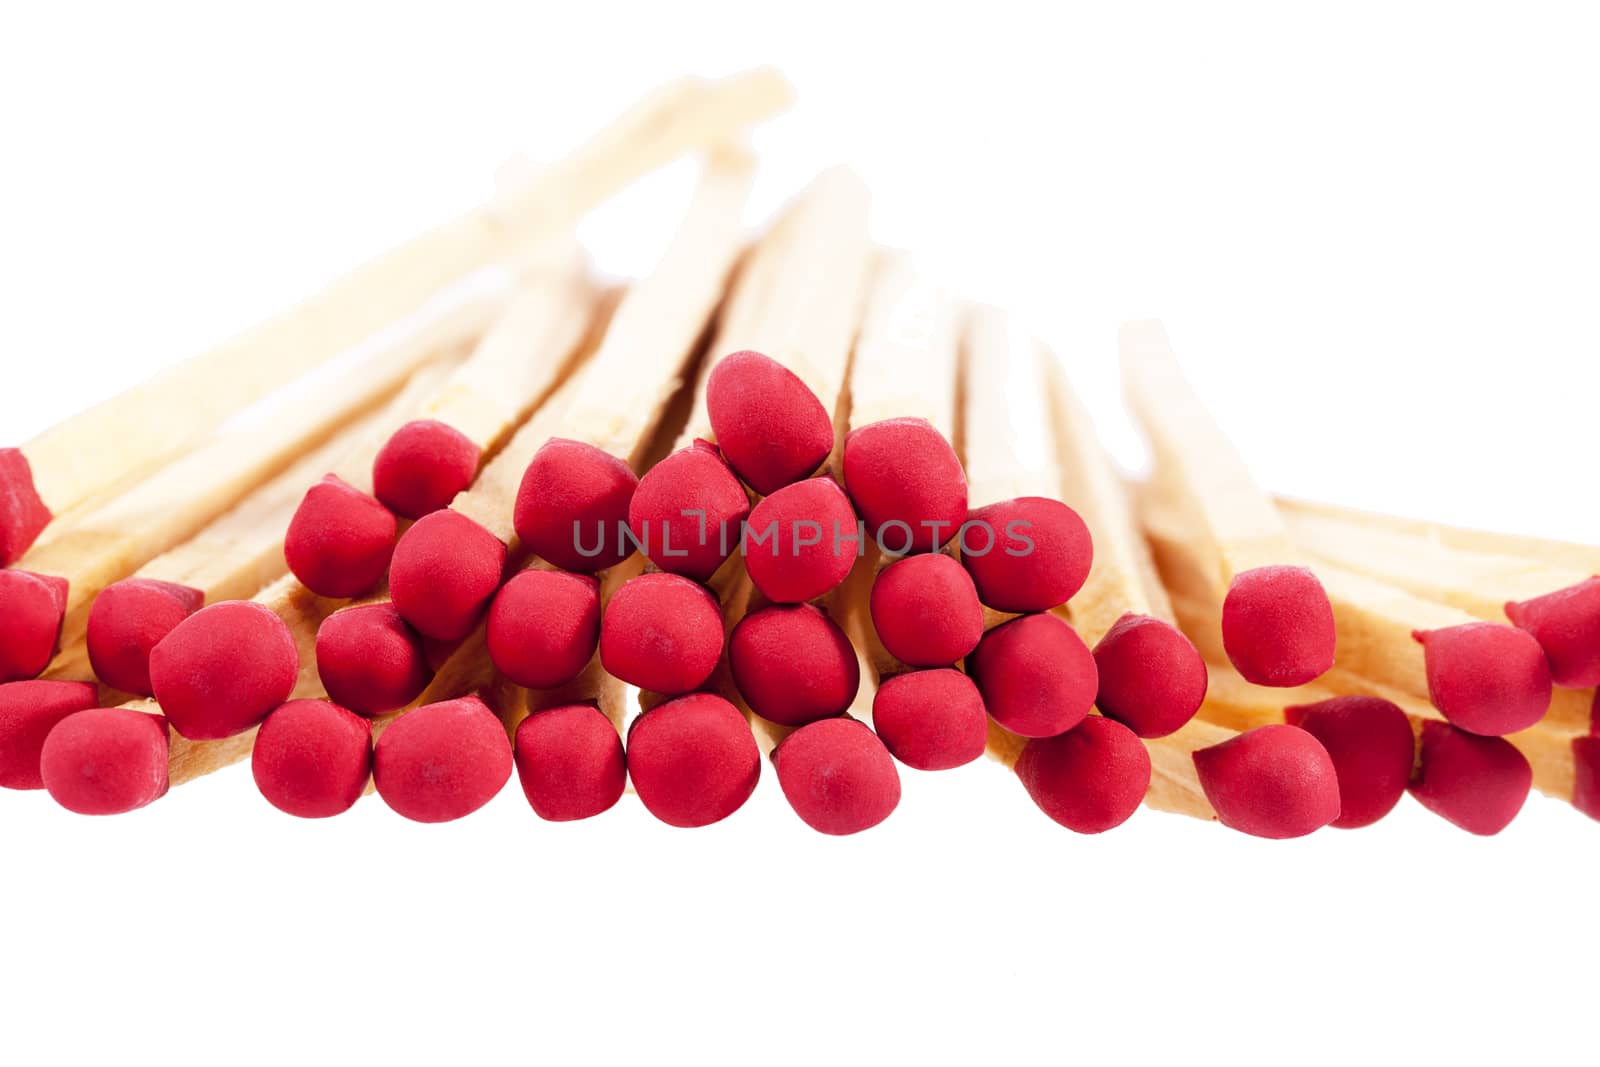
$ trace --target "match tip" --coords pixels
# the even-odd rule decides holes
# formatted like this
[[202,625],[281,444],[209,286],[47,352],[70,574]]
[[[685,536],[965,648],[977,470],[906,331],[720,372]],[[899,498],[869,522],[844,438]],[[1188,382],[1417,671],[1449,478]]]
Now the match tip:
[[693,693],[667,702],[641,714],[632,722],[627,741],[627,770],[642,803],[652,815],[672,826],[690,828],[717,823],[739,809],[752,793],[760,776],[760,753],[747,721],[728,701],[709,693]]
[[1109,629],[1092,651],[1098,676],[1096,703],[1102,714],[1125,725],[1141,738],[1156,738],[1171,734],[1190,721],[1202,706],[1209,684],[1205,661],[1190,640],[1175,627],[1161,619],[1128,612]]
[[1448,721],[1466,731],[1484,736],[1501,736],[1534,726],[1548,711],[1553,689],[1548,660],[1537,640],[1528,632],[1503,624],[1476,622],[1413,634],[1422,645],[1430,699]]
[[812,476],[833,449],[834,435],[830,414],[806,384],[780,363],[757,351],[739,351],[718,360],[707,380],[706,395],[708,415],[719,446],[738,475],[761,495],[769,495],[789,484]]
[[1493,836],[1507,827],[1524,805],[1532,786],[1532,769],[1526,757],[1505,738],[1476,735],[1442,722],[1431,721],[1423,723],[1416,778],[1409,791],[1424,807],[1462,829],[1479,836]]
[[479,446],[455,428],[436,420],[413,420],[397,429],[374,458],[373,483],[375,497],[396,514],[414,519],[449,506],[457,494],[468,488],[476,475],[481,455]]
[[954,538],[967,517],[968,487],[964,471],[952,446],[938,430],[923,418],[894,418],[872,423],[850,432],[844,441],[843,460],[845,487],[870,532],[888,550],[897,554],[931,552]]
[[45,787],[40,772],[40,756],[45,740],[56,725],[72,713],[96,707],[98,703],[97,689],[92,683],[43,680],[25,680],[0,684],[0,787],[11,789],[39,789]]
[[1021,613],[1045,611],[1067,602],[1083,586],[1092,566],[1093,548],[1091,535],[1080,515],[1061,501],[1043,497],[1022,497],[974,509],[968,514],[961,538],[962,562],[972,576],[982,603],[997,611]]
[[53,514],[38,495],[27,457],[18,448],[0,448],[0,567],[9,566],[24,555],[51,519]]
[[511,777],[513,760],[510,742],[497,715],[476,695],[419,707],[395,719],[378,739],[373,751],[373,779],[377,792],[395,812],[415,822],[434,823],[455,820],[475,812],[495,796]]
[[51,730],[40,753],[40,772],[45,789],[58,804],[75,813],[87,815],[114,815],[136,810],[165,795],[168,787],[168,735],[163,717],[127,708],[95,708],[70,714]]
[[972,578],[959,562],[946,555],[935,553],[903,558],[883,570],[874,581],[868,605],[878,637],[888,653],[909,666],[925,668],[951,666],[975,650],[984,632],[984,611]]
[[1589,688],[1600,684],[1600,577],[1593,577],[1569,587],[1525,601],[1505,604],[1505,611],[1512,624],[1530,633],[1546,652],[1554,684],[1568,688]]
[[601,625],[599,651],[605,671],[624,682],[652,692],[675,695],[697,689],[709,679],[720,660],[724,645],[724,626],[719,602],[707,588],[682,576],[657,572],[634,577],[617,589],[606,606]]
[[516,575],[497,592],[487,619],[487,649],[496,669],[515,684],[534,689],[552,689],[567,684],[580,674],[598,648],[601,620],[599,582],[590,576],[532,568]]
[[14,569],[0,570],[0,653],[0,683],[34,678],[44,671],[57,648],[67,600],[68,581],[64,578]]
[[328,616],[318,629],[315,647],[318,674],[327,693],[335,703],[360,715],[373,716],[404,707],[420,695],[432,676],[421,637],[406,623],[392,603],[383,602],[345,608]]
[[262,723],[251,750],[252,776],[262,796],[278,810],[302,818],[324,818],[340,814],[352,807],[363,793],[370,774],[372,751],[370,723],[351,711],[325,700],[306,699],[287,702],[270,713]]
[[201,590],[171,582],[132,577],[109,585],[96,596],[86,623],[86,646],[93,670],[102,683],[116,690],[147,697],[153,695],[149,672],[150,652],[172,629],[203,605],[205,597]]
[[1591,736],[1576,738],[1572,741],[1572,752],[1574,763],[1574,785],[1572,803],[1574,808],[1593,819],[1600,820],[1600,738]]
[[227,601],[205,607],[180,622],[152,649],[149,669],[153,692],[174,729],[189,740],[223,739],[248,729],[289,698],[298,676],[299,664],[296,642],[283,620],[263,605],[249,601]]
[[1295,726],[1274,724],[1255,728],[1218,745],[1195,751],[1193,759],[1202,789],[1223,824],[1242,833],[1269,839],[1286,839],[1304,836],[1334,821],[1342,811],[1337,772],[1327,750],[1312,734]]
[[1235,576],[1224,601],[1221,625],[1224,647],[1231,662],[1247,681],[1269,687],[1292,687],[1308,683],[1333,667],[1337,635],[1332,608],[1324,587],[1308,568],[1292,566],[1268,566],[1244,571]]
[[398,541],[390,567],[390,595],[401,616],[420,633],[439,640],[459,640],[471,632],[501,584],[507,553],[506,545],[478,522],[447,508],[428,515],[417,521]]
[[882,741],[867,725],[848,717],[819,721],[799,728],[783,740],[772,752],[775,771],[785,796],[793,810],[809,827],[827,835],[842,836],[861,832],[882,823],[898,806],[902,789],[894,762]]
[[773,603],[799,603],[817,599],[837,587],[848,575],[861,549],[855,512],[846,494],[831,477],[806,479],[781,488],[757,504],[749,516],[749,532],[744,540],[744,564],[753,584]]
[[977,687],[964,673],[950,668],[908,672],[885,680],[873,698],[873,724],[880,739],[896,759],[914,769],[930,771],[951,769],[972,762],[986,751],[989,718]]
[[660,570],[707,582],[740,544],[743,523],[750,513],[749,495],[714,445],[698,441],[656,463],[640,480],[628,506],[628,524],[633,537]]
[[1027,743],[1017,761],[1015,771],[1032,800],[1050,818],[1076,833],[1095,834],[1115,828],[1127,820],[1144,800],[1151,777],[1151,759],[1145,746],[1126,725],[1100,716],[1089,716],[1073,729],[1054,737],[1033,739]]
[[1082,640],[1065,622],[1050,614],[1025,615],[987,631],[967,663],[990,715],[1004,728],[1025,738],[1048,737],[1063,733],[1081,723],[1093,705],[1098,686],[1098,676],[1094,658]]
[[632,553],[631,541],[622,535],[639,480],[626,462],[587,443],[553,437],[539,449],[525,472],[515,503],[514,524],[518,536],[531,551],[558,568],[578,573],[594,573],[622,562]]
[[523,792],[537,816],[549,821],[573,821],[594,817],[614,807],[624,791],[627,772],[623,743],[612,723],[592,704],[575,704],[536,711],[518,725],[515,740],[515,762]]
[[1307,731],[1324,746],[1335,767],[1341,801],[1341,814],[1330,825],[1342,829],[1366,827],[1387,815],[1404,795],[1414,765],[1416,742],[1410,721],[1400,708],[1389,701],[1370,696],[1346,695],[1307,705],[1285,707],[1285,722]]
[[378,500],[352,486],[331,473],[309,489],[291,519],[285,535],[284,554],[289,569],[302,584],[320,596],[335,598],[355,597],[374,588],[383,578],[395,548],[397,522],[394,515]]
[[854,699],[861,683],[858,655],[845,634],[827,614],[813,605],[774,605],[750,613],[735,626],[729,641],[729,661],[734,684],[752,711],[771,722],[796,727],[842,714]]

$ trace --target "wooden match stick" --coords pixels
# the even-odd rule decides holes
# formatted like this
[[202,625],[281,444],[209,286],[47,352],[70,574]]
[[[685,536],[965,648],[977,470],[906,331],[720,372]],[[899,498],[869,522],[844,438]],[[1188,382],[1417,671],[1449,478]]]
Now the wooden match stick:
[[483,268],[524,254],[639,177],[689,151],[727,142],[747,126],[786,108],[792,90],[778,73],[764,68],[713,81],[686,78],[655,91],[565,159],[490,204],[408,242],[344,277],[321,293],[227,343],[55,427],[19,448],[0,450],[0,566],[19,559],[49,521],[130,476],[194,445],[239,409],[449,293]]

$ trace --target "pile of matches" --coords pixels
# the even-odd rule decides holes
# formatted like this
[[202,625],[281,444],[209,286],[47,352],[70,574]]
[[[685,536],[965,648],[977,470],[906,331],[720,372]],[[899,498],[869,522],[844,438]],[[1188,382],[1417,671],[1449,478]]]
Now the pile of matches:
[[[1600,548],[1486,533],[1281,499],[1263,493],[1185,383],[1159,324],[1127,324],[1119,337],[1127,397],[1154,455],[1150,477],[1131,483],[1108,460],[1057,359],[1001,311],[954,298],[920,274],[911,257],[870,243],[867,190],[848,170],[825,171],[751,241],[742,220],[754,167],[741,133],[788,104],[783,79],[763,71],[661,88],[573,154],[479,209],[384,255],[283,316],[0,455],[0,786],[40,790],[80,814],[128,813],[182,783],[247,758],[264,800],[295,817],[340,815],[371,788],[400,816],[435,823],[474,813],[517,775],[534,813],[549,821],[596,817],[630,791],[661,822],[695,828],[733,815],[757,788],[765,760],[798,818],[824,834],[854,834],[886,820],[900,800],[899,766],[940,772],[993,756],[1048,817],[1083,834],[1116,828],[1142,803],[1272,839],[1373,824],[1409,793],[1427,809],[1476,835],[1500,832],[1536,787],[1600,819],[1600,741],[1592,724],[1600,645]],[[644,174],[688,153],[704,161],[692,203],[655,271],[625,286],[598,282],[572,235],[583,214]]]

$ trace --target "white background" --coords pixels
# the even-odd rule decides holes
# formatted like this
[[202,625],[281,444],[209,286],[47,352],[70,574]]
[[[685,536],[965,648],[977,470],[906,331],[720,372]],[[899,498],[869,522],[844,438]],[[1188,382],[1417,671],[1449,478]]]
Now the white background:
[[[285,305],[346,268],[481,199],[508,155],[553,156],[661,79],[776,61],[800,86],[801,107],[765,132],[760,207],[770,209],[824,163],[851,160],[875,188],[878,237],[925,250],[964,290],[1023,310],[1068,362],[1114,447],[1139,459],[1114,389],[1114,332],[1124,317],[1162,316],[1197,385],[1268,485],[1281,490],[1466,522],[1600,541],[1594,470],[1600,227],[1595,28],[1577,8],[1364,5],[1078,9],[749,3],[447,7],[429,14],[276,2],[250,17],[206,7],[9,9],[0,20],[0,435],[8,444]],[[1075,837],[1039,815],[1007,773],[986,763],[938,776],[905,772],[901,810],[878,831],[841,842],[804,830],[767,775],[749,806],[723,825],[688,833],[654,824],[632,798],[590,824],[542,825],[513,786],[476,817],[445,827],[412,826],[370,800],[343,819],[304,824],[270,810],[239,766],[120,820],[75,819],[38,794],[0,795],[0,1042],[5,1062],[283,1062],[685,1062],[995,1060],[1300,1062],[1361,1057],[1582,1062],[1591,1057],[1599,826],[1541,797],[1499,839],[1472,839],[1407,802],[1378,828],[1276,844],[1148,811],[1102,838]],[[585,226],[601,265],[622,274],[648,269],[691,178],[680,167]]]

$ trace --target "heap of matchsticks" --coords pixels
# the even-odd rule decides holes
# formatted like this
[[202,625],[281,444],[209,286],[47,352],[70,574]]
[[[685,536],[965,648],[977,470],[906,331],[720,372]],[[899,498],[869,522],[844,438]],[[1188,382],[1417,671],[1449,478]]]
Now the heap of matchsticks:
[[[769,769],[799,819],[825,834],[852,834],[882,823],[900,803],[900,767],[940,773],[993,756],[1048,817],[1084,834],[1116,828],[1143,803],[1273,839],[1373,824],[1406,795],[1469,833],[1499,833],[1536,787],[1600,819],[1600,743],[1593,722],[1600,644],[1600,548],[1473,531],[1275,498],[1262,491],[1185,382],[1159,324],[1126,324],[1119,339],[1127,396],[1154,455],[1150,477],[1132,484],[1107,459],[1061,361],[1000,310],[960,300],[868,236],[868,192],[850,171],[825,171],[752,239],[741,221],[755,166],[739,137],[790,97],[782,78],[760,71],[661,88],[567,158],[464,218],[417,238],[246,335],[0,454],[0,786],[40,790],[81,814],[127,813],[198,777],[247,758],[264,800],[294,817],[334,817],[372,790],[400,816],[433,823],[472,814],[517,775],[533,812],[550,821],[600,816],[631,792],[670,826],[707,826],[737,812]],[[687,153],[703,160],[701,179],[670,246],[649,276],[619,287],[595,279],[572,233],[583,214],[643,174]]]

